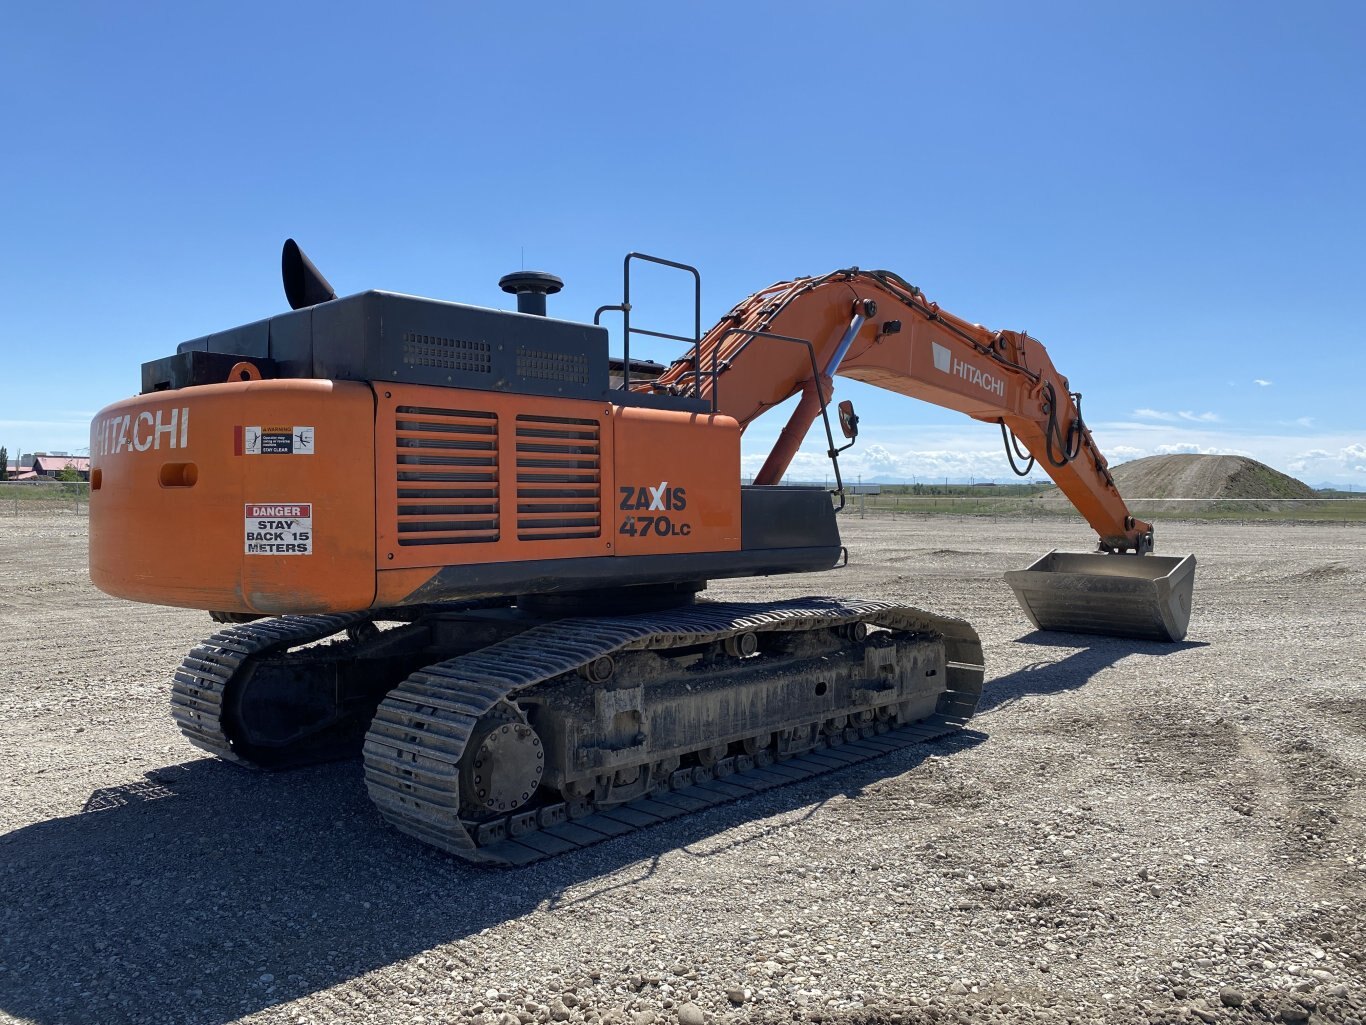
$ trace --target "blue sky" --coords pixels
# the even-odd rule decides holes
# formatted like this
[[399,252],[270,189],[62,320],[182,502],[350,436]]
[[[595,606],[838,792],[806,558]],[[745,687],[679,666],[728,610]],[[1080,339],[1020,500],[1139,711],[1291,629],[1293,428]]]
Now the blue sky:
[[[769,4],[415,5],[11,5],[0,41],[0,195],[5,196],[0,265],[0,444],[16,449],[81,449],[94,411],[137,390],[139,363],[172,352],[178,341],[284,310],[277,269],[280,241],[295,236],[342,293],[376,287],[507,308],[497,277],[522,265],[554,271],[567,281],[551,313],[586,320],[597,305],[620,301],[620,256],[634,248],[700,266],[707,323],[772,281],[853,264],[897,270],[946,308],[985,325],[1030,330],[1080,391],[1099,446],[1113,461],[1166,451],[1244,452],[1309,481],[1366,484],[1366,429],[1359,368],[1366,280],[1365,6],[1358,4]],[[839,394],[857,401],[865,432],[844,465],[852,475],[1007,478],[997,432],[963,417],[847,381]],[[679,283],[662,277],[642,287],[639,322],[666,330],[684,328],[689,299]],[[775,413],[746,435],[746,467],[754,468],[782,423]],[[821,477],[823,445],[812,442],[793,471]]]

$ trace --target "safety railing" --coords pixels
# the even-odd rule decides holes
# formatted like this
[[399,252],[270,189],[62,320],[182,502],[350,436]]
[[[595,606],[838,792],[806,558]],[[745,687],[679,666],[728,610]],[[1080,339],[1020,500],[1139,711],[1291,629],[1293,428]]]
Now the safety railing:
[[[595,312],[593,322],[597,326],[603,313],[616,311],[623,314],[623,390],[630,390],[631,376],[630,342],[633,335],[637,335],[681,342],[691,346],[692,379],[691,396],[701,398],[701,360],[700,356],[701,326],[701,295],[700,272],[693,266],[632,251],[625,256],[623,264],[623,300],[621,304],[600,306]],[[632,326],[631,317],[633,309],[631,299],[631,267],[633,261],[641,261],[679,270],[692,275],[694,286],[694,333],[691,337]]]

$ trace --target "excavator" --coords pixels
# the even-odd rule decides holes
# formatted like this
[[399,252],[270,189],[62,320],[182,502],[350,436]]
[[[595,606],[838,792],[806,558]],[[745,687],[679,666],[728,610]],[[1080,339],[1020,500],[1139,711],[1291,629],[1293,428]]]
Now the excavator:
[[[633,252],[623,261],[623,302],[599,307],[591,325],[547,316],[547,299],[564,285],[555,275],[524,270],[502,278],[516,313],[374,290],[341,297],[292,239],[281,255],[288,312],[180,344],[173,355],[143,364],[141,394],[102,409],[91,426],[90,577],[99,589],[124,599],[208,611],[221,628],[186,654],[172,681],[172,716],[192,745],[228,761],[270,770],[361,755],[368,792],[383,819],[408,835],[472,863],[519,866],[961,730],[975,711],[985,675],[981,642],[967,622],[873,597],[732,602],[701,599],[710,580],[831,570],[848,562],[836,521],[845,500],[838,455],[858,438],[858,417],[848,400],[830,409],[837,374],[999,424],[1009,457],[1039,462],[1100,538],[1095,553],[1055,552],[1006,577],[1035,628],[1178,642],[1189,625],[1195,559],[1153,555],[1153,526],[1131,516],[1081,415],[1081,398],[1027,333],[989,330],[946,312],[893,272],[850,269],[780,283],[750,296],[703,333],[700,274],[691,266]],[[692,283],[694,334],[669,334],[632,323],[631,276],[651,264]],[[741,483],[741,436],[765,412],[795,397],[788,421],[752,484]],[[833,468],[835,488],[782,484],[795,452],[819,419]],[[630,356],[630,341],[644,336],[680,344],[682,355],[668,365]],[[611,356],[604,316],[620,314],[623,353]]]

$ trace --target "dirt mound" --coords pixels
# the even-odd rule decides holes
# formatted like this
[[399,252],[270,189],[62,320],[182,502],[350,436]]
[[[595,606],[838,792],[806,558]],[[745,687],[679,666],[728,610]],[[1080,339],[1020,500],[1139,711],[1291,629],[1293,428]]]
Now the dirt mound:
[[[1155,514],[1185,514],[1216,510],[1232,513],[1236,512],[1301,509],[1296,500],[1317,498],[1317,493],[1306,484],[1253,459],[1241,456],[1176,454],[1142,458],[1110,467],[1116,486],[1135,515],[1148,518]],[[1030,500],[1040,507],[1051,510],[1063,509],[1072,505],[1058,488],[1051,488]]]
[[1317,497],[1311,487],[1256,460],[1240,456],[1175,454],[1143,458],[1110,467],[1120,493],[1135,499],[1302,499]]

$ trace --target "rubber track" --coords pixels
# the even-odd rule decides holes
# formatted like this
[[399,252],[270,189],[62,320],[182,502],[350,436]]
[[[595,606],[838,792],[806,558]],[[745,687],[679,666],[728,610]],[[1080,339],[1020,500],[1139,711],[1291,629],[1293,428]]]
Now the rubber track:
[[251,659],[322,639],[349,627],[374,618],[374,612],[356,612],[332,615],[285,616],[233,626],[213,634],[190,651],[174,673],[171,703],[172,717],[191,744],[223,759],[245,765],[253,764],[236,751],[222,726],[224,696],[229,683]]
[[[890,603],[809,598],[769,604],[702,603],[676,610],[622,617],[567,619],[541,625],[490,646],[418,670],[391,691],[379,707],[364,743],[365,777],[370,796],[386,820],[401,831],[469,861],[517,866],[594,843],[671,817],[870,758],[961,729],[974,712],[983,684],[981,645],[969,624]],[[575,670],[594,659],[621,651],[685,646],[718,640],[752,630],[775,631],[827,628],[860,621],[900,631],[930,632],[944,638],[948,665],[946,688],[934,717],[878,735],[870,729],[852,743],[759,767],[743,756],[721,760],[718,768],[738,770],[717,781],[707,770],[681,770],[672,781],[675,788],[569,821],[562,803],[478,825],[461,820],[458,762],[478,719],[515,692]]]

